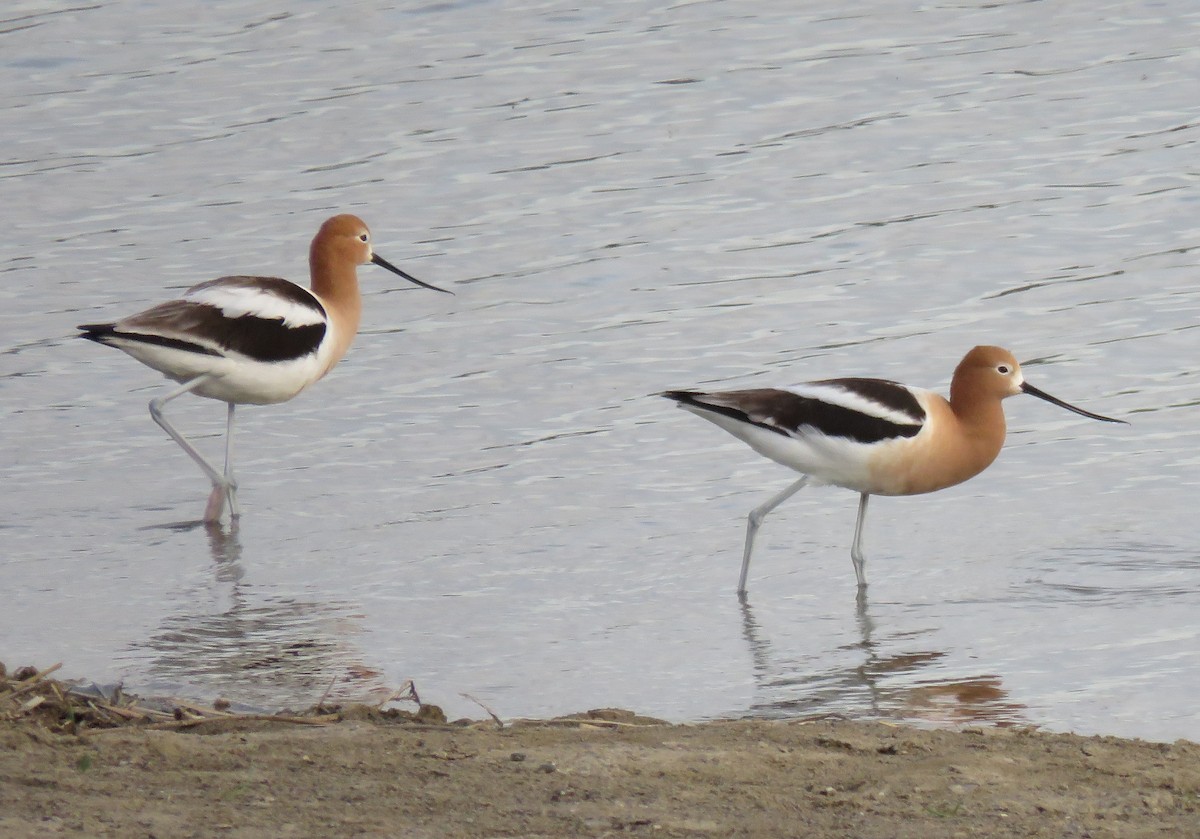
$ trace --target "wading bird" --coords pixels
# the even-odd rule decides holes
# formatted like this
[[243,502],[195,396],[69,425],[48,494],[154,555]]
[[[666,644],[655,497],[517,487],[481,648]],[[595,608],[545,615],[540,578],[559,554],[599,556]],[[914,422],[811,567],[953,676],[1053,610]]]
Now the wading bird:
[[[180,297],[114,322],[80,325],[80,337],[119,349],[181,385],[149,403],[151,416],[202,469],[213,485],[203,518],[206,523],[219,521],[227,499],[232,517],[239,516],[232,464],[232,440],[236,404],[271,404],[287,401],[324,376],[345,355],[359,327],[362,303],[355,269],[370,262],[422,287],[446,291],[412,277],[373,252],[370,231],[356,215],[343,214],[325,220],[312,241],[309,254],[311,290],[276,277],[232,276],[207,281],[191,287]],[[219,471],[163,416],[166,403],[188,392],[228,403],[224,471]]]
[[807,485],[836,485],[861,493],[851,553],[860,592],[866,587],[862,535],[868,500],[871,495],[903,496],[932,492],[964,482],[986,469],[999,454],[1007,430],[1001,400],[1024,392],[1083,416],[1107,422],[1124,422],[1072,406],[1026,383],[1019,365],[1008,349],[978,345],[965,356],[954,371],[949,401],[934,392],[882,379],[848,378],[817,381],[782,389],[757,389],[721,392],[670,391],[660,394],[738,437],[763,456],[799,472],[804,476],[749,513],[738,593],[744,595],[755,536],[763,520],[776,507]]

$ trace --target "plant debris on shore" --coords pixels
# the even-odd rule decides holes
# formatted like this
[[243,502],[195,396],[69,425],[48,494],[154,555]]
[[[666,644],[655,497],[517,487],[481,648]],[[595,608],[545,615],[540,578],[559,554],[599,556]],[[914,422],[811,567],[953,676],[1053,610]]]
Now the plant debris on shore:
[[120,691],[55,681],[57,666],[0,673],[0,839],[34,836],[107,837],[223,837],[273,839],[281,836],[458,837],[536,836],[543,839],[640,835],[684,839],[707,836],[915,839],[943,837],[1200,837],[1200,745],[1181,740],[1171,744],[1010,728],[922,729],[893,723],[843,720],[723,720],[677,725],[610,708],[548,720],[505,721],[481,704],[489,719],[447,722],[439,710],[410,696],[416,712],[363,704],[325,705],[326,696],[307,711],[265,715],[171,700],[143,700]]

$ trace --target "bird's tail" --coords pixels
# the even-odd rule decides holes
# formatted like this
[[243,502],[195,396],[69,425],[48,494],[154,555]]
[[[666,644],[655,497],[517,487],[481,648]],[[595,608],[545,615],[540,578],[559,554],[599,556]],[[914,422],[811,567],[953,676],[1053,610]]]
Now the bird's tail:
[[111,323],[100,323],[98,324],[87,324],[76,326],[80,331],[78,337],[102,343],[115,332],[115,324]]
[[673,390],[659,393],[658,395],[675,401],[680,403],[691,404],[696,404],[696,397],[704,395],[696,391]]

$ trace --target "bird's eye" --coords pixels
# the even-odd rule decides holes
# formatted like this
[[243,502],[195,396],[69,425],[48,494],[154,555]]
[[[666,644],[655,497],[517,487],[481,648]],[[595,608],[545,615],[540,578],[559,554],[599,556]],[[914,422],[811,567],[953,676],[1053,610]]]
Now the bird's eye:
[[1008,365],[1002,364],[996,368],[999,373],[1003,375],[1007,375],[1011,372],[1011,368]]
[[359,240],[365,243],[369,241],[369,236],[365,231],[358,236]]

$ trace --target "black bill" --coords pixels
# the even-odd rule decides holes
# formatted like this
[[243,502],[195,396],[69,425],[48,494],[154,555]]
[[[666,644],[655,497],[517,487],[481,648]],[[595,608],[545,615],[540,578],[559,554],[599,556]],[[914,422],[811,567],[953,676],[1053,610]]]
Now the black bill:
[[453,294],[453,292],[435,286],[417,279],[392,264],[377,254],[373,254],[371,262],[376,265],[380,266],[409,281],[417,285],[440,292]]
[[1108,417],[1093,413],[1069,404],[1038,389],[1027,382],[1023,382],[1020,388],[1023,392],[1080,415],[1105,422],[1128,424],[1126,421]]

